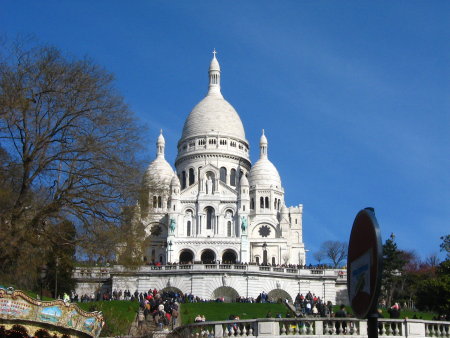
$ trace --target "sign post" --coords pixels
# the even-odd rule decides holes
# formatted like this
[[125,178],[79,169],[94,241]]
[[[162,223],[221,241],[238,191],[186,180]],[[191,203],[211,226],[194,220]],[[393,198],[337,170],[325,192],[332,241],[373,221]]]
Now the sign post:
[[356,317],[363,319],[368,319],[368,334],[369,338],[374,338],[378,337],[378,318],[377,307],[381,284],[382,266],[382,248],[380,231],[373,208],[366,208],[358,212],[354,221],[350,237],[348,249],[347,270],[347,285],[350,304]]

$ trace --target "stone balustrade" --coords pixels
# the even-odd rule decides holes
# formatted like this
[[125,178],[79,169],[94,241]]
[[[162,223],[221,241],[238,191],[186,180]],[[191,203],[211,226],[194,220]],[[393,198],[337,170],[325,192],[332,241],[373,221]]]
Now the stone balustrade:
[[[141,266],[138,270],[133,270],[138,274],[142,274],[151,273],[157,271],[162,273],[166,272],[171,273],[178,271],[182,272],[186,272],[186,270],[193,271],[224,272],[233,272],[240,273],[244,272],[255,273],[266,273],[283,275],[288,276],[297,276],[301,277],[316,276],[338,277],[344,280],[346,279],[346,270],[330,269],[316,269],[312,268],[300,269],[288,267],[270,266],[247,265],[241,264],[188,264],[186,265]],[[111,267],[77,267],[74,271],[73,277],[76,279],[105,279],[109,278],[111,273],[119,273],[126,272],[128,268],[118,265]]]
[[74,269],[73,276],[76,279],[83,279],[87,280],[91,279],[96,280],[102,280],[109,279],[112,271],[112,267],[77,267]]
[[[196,323],[176,328],[169,336],[174,337],[270,337],[277,338],[285,336],[296,337],[330,336],[355,337],[367,337],[367,321],[351,318],[311,318],[273,319],[234,320]],[[427,337],[450,337],[450,322],[436,321],[413,320],[407,319],[402,320],[386,319],[380,318],[378,322],[379,336],[414,337],[414,338]]]

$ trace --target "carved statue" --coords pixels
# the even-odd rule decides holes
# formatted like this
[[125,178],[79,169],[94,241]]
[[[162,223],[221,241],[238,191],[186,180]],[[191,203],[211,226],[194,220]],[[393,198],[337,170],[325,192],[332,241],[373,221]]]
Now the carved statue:
[[172,234],[175,230],[176,226],[176,222],[174,218],[171,218],[170,221],[170,225],[169,227]]
[[222,276],[222,280],[223,286],[227,286],[228,283],[227,278],[228,280],[228,276],[229,275],[225,274]]
[[242,223],[241,221],[241,228],[243,232],[245,232],[247,228],[247,218],[244,216],[242,216],[241,219]]
[[211,178],[212,177],[208,177],[206,183],[206,193],[208,194],[212,194],[213,190],[213,182]]

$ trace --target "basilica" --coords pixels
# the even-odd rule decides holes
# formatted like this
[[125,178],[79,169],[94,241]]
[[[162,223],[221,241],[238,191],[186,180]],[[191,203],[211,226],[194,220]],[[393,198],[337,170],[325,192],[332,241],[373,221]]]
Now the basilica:
[[137,219],[145,226],[147,241],[144,260],[149,264],[177,263],[181,264],[200,263],[254,263],[261,265],[305,264],[305,250],[302,235],[302,205],[286,207],[284,197],[284,188],[279,174],[275,166],[269,159],[269,143],[263,129],[259,144],[259,158],[253,165],[250,160],[250,145],[246,138],[243,124],[237,112],[221,93],[221,68],[214,52],[209,68],[209,83],[207,95],[192,110],[185,121],[181,137],[178,142],[178,153],[173,167],[165,160],[165,140],[161,131],[156,144],[156,157],[146,171],[143,182],[145,191],[138,204]]

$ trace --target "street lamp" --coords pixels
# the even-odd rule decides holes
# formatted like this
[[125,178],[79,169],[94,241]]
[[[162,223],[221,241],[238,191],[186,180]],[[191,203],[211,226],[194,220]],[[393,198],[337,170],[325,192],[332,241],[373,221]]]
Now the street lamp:
[[169,256],[168,254],[169,258],[168,256],[169,260],[169,263],[171,263],[171,252],[172,248],[171,250],[173,244],[172,241],[170,241],[168,242],[168,246]]
[[56,258],[55,269],[55,287],[54,298],[57,299],[58,299],[58,275],[59,261],[60,261],[59,257]]
[[262,246],[263,248],[263,265],[267,265],[267,244],[265,241]]

